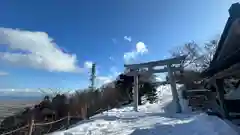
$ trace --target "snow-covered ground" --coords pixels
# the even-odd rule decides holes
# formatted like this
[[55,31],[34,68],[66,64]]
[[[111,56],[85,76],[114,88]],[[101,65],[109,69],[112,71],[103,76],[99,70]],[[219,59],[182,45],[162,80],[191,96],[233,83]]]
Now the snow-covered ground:
[[179,114],[174,113],[174,105],[171,101],[171,94],[169,87],[161,87],[159,91],[159,99],[158,103],[152,104],[147,104],[140,106],[138,112],[133,112],[133,107],[129,106],[124,107],[119,109],[113,109],[109,111],[102,114],[99,114],[86,121],[79,122],[76,126],[64,131],[60,131],[50,134],[53,135],[237,135],[238,133],[221,119],[201,113],[201,114],[191,113],[185,110],[183,113]]

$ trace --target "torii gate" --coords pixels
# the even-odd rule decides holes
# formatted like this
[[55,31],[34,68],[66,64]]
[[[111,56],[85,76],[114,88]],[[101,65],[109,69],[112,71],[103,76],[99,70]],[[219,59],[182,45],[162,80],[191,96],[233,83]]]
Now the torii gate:
[[[133,90],[134,96],[134,110],[138,112],[138,75],[150,75],[154,73],[159,73],[168,72],[169,80],[170,86],[171,84],[171,89],[173,98],[173,102],[177,103],[176,104],[176,111],[177,113],[181,113],[181,107],[179,101],[178,94],[177,92],[175,79],[173,73],[174,72],[183,70],[183,67],[180,66],[176,67],[172,65],[175,64],[181,64],[184,59],[185,61],[186,56],[181,56],[173,58],[163,60],[147,62],[148,63],[132,64],[123,66],[127,69],[133,70],[131,72],[127,73],[127,75],[132,76],[134,76],[134,86]],[[159,66],[165,66],[164,68],[160,69],[153,69]],[[143,72],[139,72],[139,68],[140,70],[142,68],[147,69],[147,70]]]

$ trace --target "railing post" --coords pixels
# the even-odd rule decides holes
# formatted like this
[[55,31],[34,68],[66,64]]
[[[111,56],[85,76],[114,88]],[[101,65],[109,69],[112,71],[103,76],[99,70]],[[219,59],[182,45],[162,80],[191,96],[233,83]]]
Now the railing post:
[[34,120],[33,117],[32,117],[29,124],[29,128],[28,135],[32,135],[33,128],[34,124]]
[[86,120],[87,118],[86,119],[86,114],[87,110],[85,109],[87,109],[86,104],[87,103],[83,104],[83,107],[81,107],[81,113],[82,119]]
[[67,127],[66,128],[68,129],[70,125],[70,113],[68,111],[67,122]]

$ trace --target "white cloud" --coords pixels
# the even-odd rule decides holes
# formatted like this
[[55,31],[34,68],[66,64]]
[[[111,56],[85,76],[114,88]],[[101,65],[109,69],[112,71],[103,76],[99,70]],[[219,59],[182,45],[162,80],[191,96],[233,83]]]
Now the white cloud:
[[148,53],[148,50],[146,46],[143,42],[138,42],[136,45],[136,47],[133,51],[124,53],[124,57],[123,55],[124,59],[124,61],[127,63],[131,62],[132,60],[136,59],[137,56],[142,55]]
[[18,66],[24,66],[38,69],[42,69],[50,71],[67,72],[78,72],[82,69],[77,66],[77,58],[75,54],[70,54],[63,52],[48,34],[44,32],[34,31],[33,32],[29,31],[16,29],[6,28],[0,28],[0,45],[6,45],[10,50],[19,51],[14,53],[8,52],[1,52],[0,55],[0,60],[5,61],[9,63],[14,64]]
[[0,76],[5,76],[9,75],[9,73],[2,71],[0,71]]
[[91,61],[85,61],[84,64],[84,68],[88,69],[92,68],[93,62]]
[[118,76],[120,73],[115,66],[114,66],[110,68],[110,71],[112,75],[114,78]]
[[143,54],[148,52],[148,50],[146,46],[143,42],[138,42],[136,45],[136,49],[137,53]]
[[0,89],[0,92],[2,96],[16,96],[14,95],[19,96],[35,96],[42,97],[40,96],[50,95],[54,93],[48,89],[31,89],[27,88],[23,89],[19,89],[3,88],[5,89]]
[[101,85],[109,83],[116,79],[116,77],[121,73],[117,71],[117,68],[113,66],[113,67],[110,68],[110,74],[106,76],[97,76],[97,79],[96,77],[98,85],[100,85],[101,87]]
[[117,43],[117,39],[116,38],[112,38],[112,41],[115,45]]
[[98,75],[97,80],[101,86],[103,84],[109,83],[113,80],[112,76],[99,76]]
[[129,63],[128,62],[135,59],[137,55],[137,53],[134,49],[134,51],[124,53],[124,57],[123,55],[125,62]]
[[128,41],[129,42],[133,41],[132,40],[131,36],[124,36],[124,40]]
[[108,58],[112,61],[114,61],[114,58],[111,56]]
[[1,94],[5,95],[6,94],[10,94],[10,95],[18,93],[20,95],[22,95],[26,93],[32,93],[36,94],[34,93],[40,94],[40,92],[36,89],[26,89],[28,88],[24,89],[8,89],[4,88],[6,89],[0,89]]

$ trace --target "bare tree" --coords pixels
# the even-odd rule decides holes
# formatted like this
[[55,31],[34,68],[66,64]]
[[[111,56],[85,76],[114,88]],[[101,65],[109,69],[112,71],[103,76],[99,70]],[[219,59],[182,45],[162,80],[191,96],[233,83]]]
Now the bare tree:
[[207,43],[205,43],[204,48],[206,52],[203,56],[202,63],[203,63],[202,66],[204,69],[208,68],[212,59],[213,59],[214,54],[215,54],[218,42],[218,40],[216,39],[214,40],[212,40]]
[[174,57],[178,56],[187,55],[187,56],[182,66],[185,68],[196,71],[200,72],[204,70],[209,67],[211,61],[216,50],[218,39],[215,39],[208,42],[203,45],[200,45],[192,41],[192,42],[187,43],[182,46],[177,47],[170,51],[171,55]]
[[181,65],[185,68],[191,66],[192,68],[195,64],[200,55],[199,52],[200,52],[199,49],[199,45],[192,41],[192,42],[187,43],[182,46],[179,46],[170,51],[171,55],[174,57],[182,56],[185,55],[187,56],[185,60],[182,64],[184,65]]

